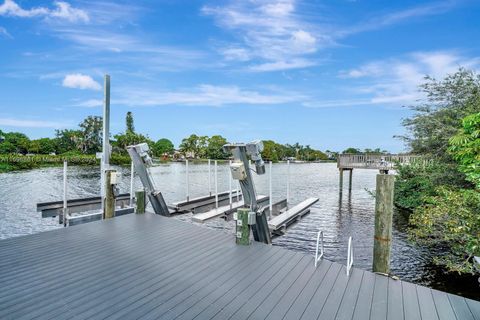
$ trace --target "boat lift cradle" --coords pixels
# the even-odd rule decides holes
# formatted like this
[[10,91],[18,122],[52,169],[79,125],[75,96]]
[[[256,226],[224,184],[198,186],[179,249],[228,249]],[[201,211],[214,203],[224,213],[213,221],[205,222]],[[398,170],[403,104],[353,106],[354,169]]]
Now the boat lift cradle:
[[[210,209],[213,206],[228,202],[232,192],[236,192],[236,190],[219,193],[215,195],[208,195],[189,199],[172,203],[171,206],[167,205],[161,193],[156,187],[153,179],[148,169],[152,164],[152,160],[149,154],[149,149],[147,143],[142,143],[136,145],[128,146],[127,150],[133,162],[136,171],[139,177],[151,203],[155,213],[164,216],[170,216],[173,214],[187,212],[200,213]],[[237,194],[237,201],[243,197]]]
[[[261,175],[265,173],[265,165],[261,156],[261,151],[263,151],[263,143],[260,141],[256,141],[246,144],[228,144],[224,146],[224,150],[231,152],[235,160],[231,165],[231,172],[234,179],[239,180],[244,198],[245,207],[250,208],[250,211],[255,213],[255,223],[252,228],[255,241],[263,242],[268,244],[271,243],[271,237],[284,234],[286,228],[290,225],[297,221],[304,215],[310,212],[310,207],[318,201],[318,198],[309,198],[283,212],[276,214],[273,209],[278,212],[283,205],[287,206],[287,200],[282,200],[275,204],[268,206],[261,207],[262,204],[256,194],[254,184],[250,170],[248,156],[254,161],[257,174]],[[270,217],[275,216],[271,219],[267,220],[267,211]]]
[[265,174],[265,165],[260,153],[263,151],[263,144],[260,140],[245,144],[243,143],[227,144],[223,147],[226,152],[230,152],[233,156],[234,160],[230,167],[233,179],[238,180],[241,188],[244,200],[244,207],[250,208],[250,212],[255,213],[255,224],[252,225],[252,230],[255,241],[262,242],[268,244],[272,243],[265,210],[259,206],[250,168],[248,156],[255,162],[256,174],[261,175]]
[[135,171],[139,176],[149,200],[156,214],[166,216],[170,216],[172,212],[171,213],[160,191],[156,189],[154,182],[147,168],[153,165],[152,160],[148,153],[149,149],[147,143],[142,143],[136,145],[128,146],[127,150],[132,160],[134,165]]

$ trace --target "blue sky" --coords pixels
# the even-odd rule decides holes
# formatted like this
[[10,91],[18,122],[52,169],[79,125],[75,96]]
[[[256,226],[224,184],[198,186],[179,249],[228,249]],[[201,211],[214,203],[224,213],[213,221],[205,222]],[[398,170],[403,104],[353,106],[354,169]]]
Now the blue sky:
[[152,139],[169,138],[177,145],[188,134],[208,135],[221,134],[231,141],[246,141],[258,138],[292,143],[299,142],[321,149],[342,150],[350,146],[365,148],[379,147],[393,152],[404,151],[403,143],[392,136],[404,133],[400,120],[411,113],[405,106],[424,99],[417,87],[426,73],[438,79],[462,66],[478,70],[480,63],[479,37],[480,33],[480,1],[415,1],[343,0],[303,1],[299,0],[191,1],[34,1],[8,0],[0,4],[0,128],[6,131],[23,131],[33,138],[54,135],[54,128],[74,128],[86,115],[101,115],[103,75],[107,73],[112,76],[112,133],[124,131],[124,118],[127,111],[133,111],[137,131],[148,134]]

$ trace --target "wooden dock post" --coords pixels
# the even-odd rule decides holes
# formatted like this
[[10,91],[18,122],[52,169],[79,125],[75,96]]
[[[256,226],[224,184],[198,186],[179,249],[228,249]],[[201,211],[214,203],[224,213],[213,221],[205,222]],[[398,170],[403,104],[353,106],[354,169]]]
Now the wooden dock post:
[[378,272],[388,274],[390,270],[391,239],[392,235],[393,200],[394,196],[394,176],[386,174],[378,174],[376,178],[376,195],[375,218],[374,250],[373,257],[373,272]]
[[349,192],[353,191],[352,190],[352,186],[353,172],[353,168],[349,170]]
[[115,203],[114,186],[116,183],[116,170],[105,170],[105,184],[104,188],[105,194],[105,198],[103,214],[103,218],[106,219],[113,218],[115,215]]
[[135,213],[137,214],[141,214],[145,213],[145,209],[146,201],[145,192],[144,190],[140,190],[135,192],[136,202],[136,208]]
[[250,210],[247,208],[239,208],[236,213],[236,244],[241,245],[249,245],[250,243],[250,227],[248,223],[248,219]]
[[339,171],[340,175],[339,186],[340,193],[344,192],[343,191],[343,172],[344,172],[343,168],[340,168]]

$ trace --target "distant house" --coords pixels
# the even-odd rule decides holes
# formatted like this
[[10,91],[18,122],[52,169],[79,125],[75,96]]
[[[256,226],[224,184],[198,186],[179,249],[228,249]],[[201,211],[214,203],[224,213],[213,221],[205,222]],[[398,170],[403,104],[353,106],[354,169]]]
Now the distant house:
[[176,160],[181,160],[192,159],[196,158],[193,156],[195,155],[194,152],[190,151],[186,152],[185,154],[179,150],[175,150],[173,154],[173,159]]

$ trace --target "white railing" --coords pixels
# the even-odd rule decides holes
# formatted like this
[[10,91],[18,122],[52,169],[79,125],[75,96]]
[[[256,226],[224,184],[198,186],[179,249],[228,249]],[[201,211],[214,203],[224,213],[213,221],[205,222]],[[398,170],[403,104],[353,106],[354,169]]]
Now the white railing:
[[352,241],[352,237],[349,237],[348,244],[347,259],[347,263],[346,272],[347,276],[349,276],[351,268],[353,265],[353,260],[354,256],[353,249]]
[[338,168],[360,168],[383,169],[394,169],[395,165],[404,165],[409,164],[420,161],[426,161],[421,156],[415,155],[394,155],[390,154],[382,155],[360,154],[342,154],[338,156],[337,163]]
[[[323,231],[319,231],[317,235],[316,249],[315,260],[315,268],[316,268],[318,263],[322,258],[324,254],[324,248],[323,235]],[[319,247],[320,249],[320,256],[319,253]]]

